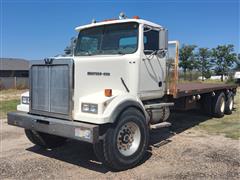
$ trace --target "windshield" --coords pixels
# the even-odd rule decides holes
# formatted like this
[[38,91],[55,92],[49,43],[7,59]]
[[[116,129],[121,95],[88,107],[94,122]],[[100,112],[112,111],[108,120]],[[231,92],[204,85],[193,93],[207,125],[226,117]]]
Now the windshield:
[[126,23],[106,25],[102,26],[85,29],[81,30],[79,34],[75,51],[75,56],[101,55],[122,54],[130,54],[136,52],[138,43],[138,24],[133,22],[129,23]]

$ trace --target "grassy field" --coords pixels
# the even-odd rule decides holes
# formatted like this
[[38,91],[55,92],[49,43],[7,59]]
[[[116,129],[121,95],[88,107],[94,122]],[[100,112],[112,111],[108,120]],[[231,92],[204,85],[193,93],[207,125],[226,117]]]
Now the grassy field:
[[13,100],[9,100],[1,101],[0,106],[0,117],[2,118],[6,118],[7,114],[7,112],[14,111],[16,110],[16,106],[20,103],[20,100],[15,99]]
[[28,91],[26,90],[20,90],[10,89],[8,90],[1,90],[0,93],[0,118],[6,118],[7,114],[7,112],[11,111],[15,111],[16,110],[16,106],[20,103],[20,96],[22,93]]
[[239,90],[240,90],[239,88],[237,94],[235,97],[234,111],[233,112],[231,115],[226,115],[222,118],[213,118],[208,120],[201,123],[197,126],[194,128],[206,131],[209,133],[214,134],[222,134],[226,136],[227,137],[234,139],[239,139],[240,137],[240,94]]

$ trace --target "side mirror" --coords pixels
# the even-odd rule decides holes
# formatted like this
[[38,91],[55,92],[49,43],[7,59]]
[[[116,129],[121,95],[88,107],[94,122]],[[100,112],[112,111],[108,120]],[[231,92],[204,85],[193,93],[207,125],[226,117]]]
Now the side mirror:
[[159,32],[159,50],[163,50],[164,51],[168,49],[168,30],[166,29],[161,29]]

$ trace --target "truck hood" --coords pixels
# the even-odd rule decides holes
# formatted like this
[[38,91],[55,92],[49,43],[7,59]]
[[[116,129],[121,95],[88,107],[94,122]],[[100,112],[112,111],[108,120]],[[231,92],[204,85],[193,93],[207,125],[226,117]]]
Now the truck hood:
[[[104,89],[112,89],[113,93],[116,92],[121,92],[126,93],[127,91],[124,85],[125,84],[131,93],[137,92],[138,86],[138,81],[134,78],[138,77],[138,70],[137,66],[138,66],[137,60],[134,55],[116,55],[112,56],[94,56],[74,57],[74,110],[78,111],[80,108],[80,99],[81,99],[92,94],[100,93],[100,95],[104,96]],[[123,84],[122,80],[125,82]],[[134,61],[134,63],[131,62]]]
[[122,91],[126,91],[126,89],[122,82],[123,79],[128,88],[133,91],[136,87],[131,82],[131,76],[136,72],[137,68],[133,68],[133,66],[130,66],[128,59],[125,55],[117,55],[115,56],[94,56],[80,57],[74,58],[74,74],[75,94],[80,97],[84,96],[101,91],[104,91],[104,89],[110,89]]

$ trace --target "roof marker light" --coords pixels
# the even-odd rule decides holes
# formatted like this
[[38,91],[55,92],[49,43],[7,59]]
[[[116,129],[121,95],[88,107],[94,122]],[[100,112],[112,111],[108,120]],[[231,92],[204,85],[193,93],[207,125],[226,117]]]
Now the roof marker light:
[[133,19],[140,19],[139,16],[133,16]]

